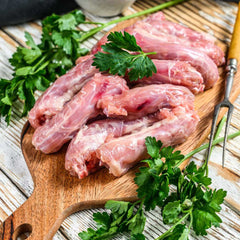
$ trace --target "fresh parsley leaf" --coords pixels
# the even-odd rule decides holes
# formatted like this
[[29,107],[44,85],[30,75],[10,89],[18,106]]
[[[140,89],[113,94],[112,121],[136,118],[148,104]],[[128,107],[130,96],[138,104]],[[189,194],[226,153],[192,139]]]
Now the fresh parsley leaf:
[[168,176],[164,175],[162,175],[158,176],[161,171],[163,165],[161,164],[159,165],[155,165],[155,166],[151,168],[146,167],[142,167],[138,170],[141,172],[135,174],[137,175],[136,176],[134,180],[135,182],[138,186],[137,192],[139,198],[143,199],[144,204],[147,211],[151,209],[154,209],[157,205],[162,207],[163,201],[168,195],[169,191],[169,180]]
[[76,10],[64,15],[60,17],[56,20],[55,20],[57,23],[60,30],[60,31],[69,30],[74,30],[77,24],[78,26],[80,23],[84,23],[85,19],[85,17],[82,12],[83,11],[77,10]]
[[215,227],[219,227],[219,224],[222,222],[219,216],[214,212],[213,212],[206,208],[201,208],[203,209],[197,209],[193,210],[193,228],[197,235],[207,235],[206,229],[210,228],[213,224]]
[[220,205],[222,204],[226,195],[226,191],[224,191],[221,189],[212,191],[211,189],[207,190],[206,190],[202,196],[202,198],[198,199],[195,203],[195,208],[193,211],[193,228],[195,231],[197,235],[205,235],[207,234],[206,229],[210,228],[213,225],[219,228],[219,224],[222,222],[220,218],[220,217],[215,213],[220,211],[221,209]]
[[146,144],[148,154],[153,158],[158,158],[159,156],[159,152],[162,146],[162,145],[161,141],[156,141],[156,138],[151,137],[147,137],[145,140],[145,146]]
[[[108,71],[112,74],[117,74],[124,77],[127,72],[129,78],[131,81],[140,79],[144,77],[152,76],[153,72],[156,73],[156,67],[148,56],[148,55],[156,53],[144,53],[141,48],[141,47],[137,45],[135,37],[126,32],[122,33],[123,32],[113,32],[108,35],[108,41],[110,41],[101,47],[105,53],[99,52],[96,54],[93,62],[93,66],[96,66],[101,71]],[[128,52],[134,52],[134,55]]]
[[138,234],[136,235],[132,235],[130,239],[131,240],[145,240],[145,236],[142,234]]
[[166,237],[162,239],[165,240],[188,240],[189,229],[187,229],[185,224],[178,224],[170,234],[166,236]]
[[123,214],[126,213],[129,207],[129,203],[128,202],[120,201],[115,201],[111,200],[109,201],[105,204],[105,208],[111,210],[112,214],[118,216]]
[[97,224],[98,227],[103,227],[101,228],[108,229],[110,227],[111,219],[109,215],[105,212],[102,213],[98,212],[93,214],[93,219]]
[[138,210],[136,214],[127,222],[128,228],[131,234],[131,235],[135,235],[140,234],[143,232],[145,226],[146,218],[144,215],[143,210],[144,209],[139,209],[141,210]]
[[174,148],[170,146],[166,147],[165,147],[160,150],[160,154],[161,158],[165,158],[166,159],[166,163],[171,164],[168,166],[173,166],[176,162],[181,160],[184,159],[184,155],[182,155],[180,151],[175,151],[174,153]]
[[124,34],[121,32],[113,32],[115,33],[110,33],[108,36],[108,41],[111,42],[111,45],[120,48],[125,49],[129,51],[136,52],[142,52],[142,51],[141,47],[137,45],[136,40],[134,36],[129,34],[128,32],[124,32]]
[[31,35],[27,32],[25,32],[25,38],[27,39],[26,44],[31,48],[21,48],[21,53],[22,51],[23,57],[24,59],[27,64],[32,64],[37,58],[41,56],[42,53],[40,49],[35,43]]
[[195,163],[193,162],[191,162],[186,168],[185,172],[187,173],[187,177],[195,182],[203,184],[206,187],[211,184],[211,179],[209,177],[205,176],[205,169],[201,168],[197,169],[197,167]]
[[165,224],[169,224],[176,223],[179,219],[178,217],[179,215],[182,211],[182,209],[180,201],[175,201],[173,202],[169,202],[164,206],[162,214],[163,216],[163,221]]
[[[218,189],[220,190],[214,190],[211,197],[210,201],[208,201],[209,203],[209,207],[210,207],[216,211],[216,212],[220,212],[221,208],[221,206],[219,206],[223,203],[225,196],[226,198],[227,192],[222,189]],[[209,191],[212,192],[212,190]]]

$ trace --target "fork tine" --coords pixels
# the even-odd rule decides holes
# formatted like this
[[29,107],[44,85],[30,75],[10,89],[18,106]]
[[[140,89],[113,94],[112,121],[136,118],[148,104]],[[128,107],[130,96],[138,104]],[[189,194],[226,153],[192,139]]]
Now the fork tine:
[[228,133],[231,119],[233,111],[233,105],[231,104],[229,105],[229,109],[228,111],[226,124],[225,128],[224,139],[223,145],[222,160],[222,167],[224,168],[225,159],[226,145]]
[[207,158],[206,163],[207,165],[211,154],[211,150],[214,136],[216,129],[217,121],[220,110],[220,106],[222,105],[219,104],[215,106],[214,110],[214,114],[212,124],[210,137],[208,149],[207,154]]

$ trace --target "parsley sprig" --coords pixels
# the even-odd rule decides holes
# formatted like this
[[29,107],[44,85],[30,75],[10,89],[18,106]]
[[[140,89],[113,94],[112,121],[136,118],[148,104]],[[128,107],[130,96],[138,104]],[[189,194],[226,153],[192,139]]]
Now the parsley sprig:
[[124,31],[124,33],[120,32],[113,32],[108,35],[108,43],[101,46],[104,52],[98,52],[95,56],[93,64],[95,66],[101,71],[108,71],[112,74],[117,74],[121,76],[125,76],[125,75],[128,70],[128,76],[131,81],[141,79],[144,77],[152,76],[153,72],[156,73],[157,71],[156,67],[152,61],[147,55],[156,54],[156,52],[151,52],[147,53],[143,52],[143,51],[139,45],[137,45],[135,37]]
[[[91,228],[78,234],[82,240],[110,239],[118,233],[129,232],[131,236],[131,240],[144,240],[143,231],[146,219],[144,215],[144,211],[148,211],[160,206],[164,224],[172,225],[167,231],[154,240],[187,240],[191,229],[193,229],[197,235],[207,235],[206,230],[213,226],[218,227],[222,221],[218,214],[227,192],[222,189],[214,190],[209,188],[211,181],[206,172],[207,165],[203,163],[202,167],[197,168],[196,164],[192,161],[182,172],[179,166],[180,164],[195,153],[208,147],[206,144],[186,155],[182,155],[180,151],[176,151],[171,147],[163,147],[161,142],[152,137],[147,137],[145,142],[150,158],[143,161],[148,166],[141,167],[134,180],[138,187],[137,192],[139,200],[133,203],[112,200],[107,202],[105,206],[107,209],[111,210],[110,214],[105,212],[94,214],[94,219],[97,224],[97,231]],[[228,136],[229,139],[240,135],[240,131]],[[214,145],[224,140],[221,138],[214,141]],[[170,191],[170,186],[173,186],[174,191]]]

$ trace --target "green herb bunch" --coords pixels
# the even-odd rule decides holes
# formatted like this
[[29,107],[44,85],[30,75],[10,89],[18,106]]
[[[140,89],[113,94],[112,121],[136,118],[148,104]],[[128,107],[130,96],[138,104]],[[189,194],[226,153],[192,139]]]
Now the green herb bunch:
[[[162,143],[151,137],[147,137],[145,142],[150,158],[143,161],[147,166],[141,167],[134,180],[138,187],[137,192],[139,200],[133,203],[121,201],[108,201],[105,206],[107,209],[111,210],[111,214],[97,212],[93,216],[98,228],[94,230],[90,228],[86,231],[78,233],[82,240],[98,240],[109,239],[118,233],[129,232],[132,240],[145,240],[143,233],[146,218],[143,212],[155,209],[157,206],[161,208],[161,212],[164,224],[171,225],[170,229],[154,240],[187,240],[192,227],[197,235],[207,235],[206,230],[213,226],[218,227],[222,221],[217,214],[221,209],[221,206],[227,193],[221,189],[217,190],[210,189],[211,180],[206,173],[206,163],[199,169],[193,161],[188,165],[184,171],[180,171],[179,165],[185,158],[180,151],[176,151],[171,147],[162,147]],[[175,191],[170,191],[170,186],[174,187]],[[137,210],[133,209],[137,206]]]
[[11,116],[13,104],[18,98],[24,101],[24,105],[22,114],[24,117],[33,106],[35,102],[34,94],[35,90],[44,91],[57,77],[62,75],[73,66],[75,61],[78,57],[86,54],[88,50],[80,47],[79,39],[82,33],[78,30],[76,30],[76,26],[85,22],[85,17],[80,10],[76,10],[68,14],[61,16],[53,14],[42,21],[42,34],[41,43],[37,45],[29,33],[27,31],[25,34],[27,48],[22,47],[20,46],[9,61],[14,69],[13,79],[9,81],[5,79],[0,79],[0,109],[1,115],[6,116],[6,122],[9,123]]
[[157,71],[156,67],[152,61],[147,55],[156,54],[156,52],[151,52],[147,53],[143,52],[143,51],[139,45],[137,45],[135,37],[124,31],[124,33],[120,32],[113,32],[108,35],[108,43],[101,46],[105,53],[99,51],[95,56],[93,64],[95,66],[101,71],[108,71],[112,74],[117,74],[121,76],[125,76],[125,75],[128,70],[128,76],[131,81],[141,79],[144,77],[152,76],[153,72],[156,73]]

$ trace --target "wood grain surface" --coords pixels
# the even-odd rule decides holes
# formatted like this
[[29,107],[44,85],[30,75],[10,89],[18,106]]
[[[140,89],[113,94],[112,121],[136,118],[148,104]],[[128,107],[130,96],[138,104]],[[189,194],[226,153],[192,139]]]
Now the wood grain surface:
[[[31,224],[33,233],[28,239],[44,239],[51,239],[65,217],[78,210],[86,208],[100,206],[108,199],[115,197],[131,200],[136,198],[134,185],[132,179],[137,167],[122,178],[117,179],[109,175],[106,170],[101,170],[100,174],[95,174],[82,181],[72,177],[64,170],[64,153],[66,146],[59,153],[47,156],[35,151],[31,145],[32,129],[28,128],[22,142],[23,152],[35,183],[35,188],[31,197],[15,212],[8,218],[2,226],[2,239],[15,239],[20,231],[29,230]],[[228,198],[220,214],[223,221],[221,228],[209,230],[209,234],[205,239],[239,239],[239,233],[240,217],[230,209],[239,209],[238,201],[240,192],[239,175],[239,160],[240,154],[238,141],[230,141],[227,146],[228,150],[226,158],[225,169],[221,169],[221,145],[216,147],[209,164],[210,175],[213,179],[213,187],[222,187],[228,190]],[[218,40],[219,45],[226,51],[231,35],[234,16],[236,12],[236,5],[217,1],[199,0],[201,1],[190,1],[178,6],[164,10],[167,19],[187,25],[193,29],[213,33]],[[30,195],[32,187],[31,183],[22,182],[21,176],[28,174],[21,172],[21,166],[16,174],[11,173],[11,166],[6,162],[1,162],[0,180],[4,185],[0,185],[0,206],[7,206],[9,210],[4,207],[0,208],[1,220],[5,218]],[[18,45],[24,45],[24,30],[29,31],[33,36],[35,40],[39,42],[41,28],[37,22],[17,27],[7,27],[0,31],[0,38],[1,44],[0,49],[1,77],[11,78],[11,72],[7,60]],[[199,123],[199,127],[203,129],[203,133],[199,132],[190,138],[186,144],[178,147],[187,153],[205,139],[210,128],[210,122],[213,106],[220,101],[224,87],[224,81],[217,83],[214,89],[208,90],[209,97],[200,95],[202,104],[195,103],[200,116],[206,118]],[[21,106],[19,102],[19,109],[14,108],[14,116],[10,126],[3,131],[4,127],[2,122],[0,132],[5,139],[6,146],[1,142],[0,147],[11,150],[9,158],[21,159],[19,148],[21,128],[26,119],[19,119]],[[62,223],[61,230],[53,239],[78,239],[77,234],[84,226],[92,226],[90,216],[93,211],[87,210],[72,216]],[[145,234],[151,239],[156,237],[161,232],[165,231],[164,225],[153,217],[161,215],[157,208],[155,212],[147,214],[148,219]],[[133,7],[128,9],[124,14],[148,8],[164,1],[137,1]],[[233,116],[231,131],[239,130],[240,108],[240,98],[235,105],[236,110]],[[239,73],[233,89],[232,100],[238,96]],[[90,48],[103,33],[99,33],[97,39],[93,38],[86,42],[86,47]],[[202,152],[195,156],[195,161],[200,164],[204,157]],[[221,79],[223,79],[223,69],[220,69]],[[204,239],[193,236],[190,239]],[[13,190],[13,183],[15,183],[15,190]],[[6,192],[1,194],[2,189]],[[11,176],[10,181],[7,176]],[[98,184],[94,186],[93,182]],[[90,16],[91,19],[97,20]],[[22,189],[20,193],[18,189]]]

